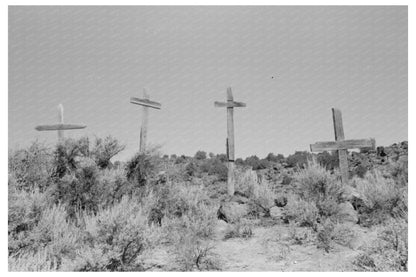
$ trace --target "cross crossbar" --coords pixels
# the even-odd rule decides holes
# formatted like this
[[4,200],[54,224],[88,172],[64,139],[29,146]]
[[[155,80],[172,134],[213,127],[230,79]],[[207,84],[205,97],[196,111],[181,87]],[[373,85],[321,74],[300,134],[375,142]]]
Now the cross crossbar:
[[148,99],[142,99],[134,97],[131,97],[130,99],[130,103],[143,106],[157,109],[161,109],[161,103],[156,102]]
[[214,103],[215,107],[225,107],[229,108],[240,107],[246,107],[246,104],[242,102],[233,101],[227,102],[221,102],[215,101]]
[[78,129],[82,129],[86,128],[86,125],[70,124],[53,124],[51,125],[40,125],[35,127],[36,130],[39,131],[46,131],[63,130],[69,130]]
[[67,130],[82,129],[86,128],[86,125],[80,124],[65,124],[64,122],[64,118],[63,114],[64,110],[62,104],[58,104],[58,118],[59,122],[58,124],[54,124],[40,125],[34,128],[38,131],[58,131],[58,140],[61,141],[64,137],[64,130]]
[[316,142],[315,144],[311,144],[310,146],[311,152],[321,152],[326,151],[345,150],[349,149],[370,148],[375,148],[375,139],[371,138],[372,139],[356,139],[339,141],[323,142]]

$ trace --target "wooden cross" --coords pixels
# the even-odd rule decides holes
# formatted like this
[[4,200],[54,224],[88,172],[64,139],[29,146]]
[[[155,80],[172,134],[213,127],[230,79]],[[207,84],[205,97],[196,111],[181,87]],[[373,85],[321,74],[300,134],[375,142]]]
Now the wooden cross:
[[227,107],[227,140],[226,140],[228,163],[228,176],[227,180],[228,194],[232,196],[234,193],[234,162],[235,158],[234,139],[234,132],[233,109],[235,107],[246,107],[246,103],[238,102],[234,101],[231,88],[227,88],[227,102],[214,102],[215,107]]
[[345,140],[342,119],[342,115],[340,110],[332,107],[334,129],[335,135],[335,141],[329,142],[319,142],[310,145],[311,152],[336,151],[338,152],[339,162],[339,166],[341,174],[341,180],[344,185],[348,182],[348,168],[347,149],[370,148],[375,150],[375,139],[359,139]]
[[139,152],[141,153],[145,153],[147,135],[148,115],[148,108],[161,109],[161,104],[157,102],[151,101],[149,99],[149,95],[145,92],[147,91],[143,90],[143,99],[141,99],[133,97],[130,98],[130,103],[143,106],[142,119],[142,124],[140,134],[140,145]]
[[44,125],[39,125],[34,128],[38,131],[58,131],[58,141],[62,141],[64,137],[64,130],[82,129],[86,128],[86,125],[72,124],[64,124],[63,109],[63,105],[59,103],[58,108],[58,118],[59,122],[58,124]]

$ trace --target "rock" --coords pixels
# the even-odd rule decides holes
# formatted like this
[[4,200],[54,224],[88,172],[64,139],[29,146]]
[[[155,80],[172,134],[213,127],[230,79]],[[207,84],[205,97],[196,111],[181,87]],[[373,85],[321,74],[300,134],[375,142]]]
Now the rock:
[[249,213],[249,209],[247,204],[240,204],[236,202],[223,202],[220,206],[217,212],[217,218],[223,220],[228,223],[232,223],[237,221],[241,218],[245,216]]
[[276,206],[275,206],[270,209],[270,216],[275,219],[281,219],[283,216],[283,212],[281,208]]
[[235,202],[239,204],[245,204],[249,202],[250,201],[247,197],[237,193],[231,197],[230,200],[231,202]]
[[283,207],[287,205],[287,198],[284,196],[278,196],[275,200],[274,198],[274,202],[277,207]]
[[358,223],[358,214],[354,209],[353,205],[349,202],[346,202],[339,204],[340,214],[340,219],[341,223],[351,223],[355,224]]

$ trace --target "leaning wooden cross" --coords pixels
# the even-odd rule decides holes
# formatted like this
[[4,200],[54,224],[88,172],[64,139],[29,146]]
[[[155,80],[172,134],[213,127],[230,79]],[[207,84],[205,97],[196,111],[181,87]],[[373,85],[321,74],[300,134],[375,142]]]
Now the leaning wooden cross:
[[214,102],[215,107],[227,107],[227,146],[228,168],[228,176],[227,180],[228,192],[229,195],[234,195],[234,162],[235,158],[234,141],[234,132],[233,109],[235,107],[246,107],[246,103],[238,102],[234,101],[232,93],[231,88],[227,88],[227,102]]
[[58,131],[58,141],[62,141],[64,137],[64,130],[82,129],[86,128],[86,125],[72,124],[64,124],[63,109],[63,105],[59,103],[58,108],[58,118],[59,122],[58,124],[44,125],[39,125],[34,128],[38,131]]
[[133,97],[130,98],[130,103],[139,105],[143,106],[143,110],[142,123],[140,134],[140,143],[139,150],[140,154],[145,152],[146,144],[147,133],[148,117],[148,108],[161,109],[161,104],[157,102],[151,101],[150,102],[149,97],[145,90],[143,92],[143,99],[141,99]]
[[345,140],[342,119],[342,115],[340,110],[332,107],[334,129],[335,133],[335,141],[329,142],[319,142],[310,145],[311,152],[338,151],[340,174],[341,172],[341,180],[344,185],[348,182],[348,168],[347,149],[351,149],[368,148],[375,149],[375,139],[359,139]]

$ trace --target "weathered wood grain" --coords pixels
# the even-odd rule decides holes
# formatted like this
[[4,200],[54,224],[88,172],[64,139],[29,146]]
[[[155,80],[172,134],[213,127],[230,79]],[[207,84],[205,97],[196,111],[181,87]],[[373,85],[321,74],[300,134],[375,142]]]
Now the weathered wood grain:
[[142,99],[134,97],[131,97],[130,99],[130,103],[147,107],[155,108],[156,109],[161,109],[161,103],[156,102],[148,99]]
[[[149,106],[143,105],[142,116],[142,123],[140,131],[139,153],[144,153],[146,148],[147,136],[148,116],[148,112]],[[143,92],[143,98],[148,101],[149,97],[145,90]]]
[[316,152],[331,151],[338,150],[357,149],[370,147],[368,148],[374,148],[374,139],[354,139],[352,140],[335,141],[325,142],[316,142],[315,144],[311,144],[310,146],[311,152]]
[[[340,110],[335,108],[332,108],[333,118],[334,129],[335,135],[335,139],[337,142],[342,141],[345,139],[344,134],[342,118],[342,115]],[[347,150],[345,149],[340,149],[342,150],[338,150],[339,161],[339,165],[341,176],[342,183],[346,184],[348,181],[348,167]]]
[[78,129],[82,129],[86,128],[86,125],[70,124],[53,124],[49,125],[40,125],[35,127],[36,130],[40,131],[44,131],[69,130]]
[[227,186],[227,190],[229,195],[234,195],[234,162],[235,158],[234,137],[234,128],[233,111],[234,107],[245,107],[246,105],[245,103],[239,102],[234,101],[231,88],[227,88],[227,102],[219,102],[217,101],[213,103],[215,107],[227,107],[227,132],[226,147],[228,162],[228,171]]
[[246,104],[241,102],[237,102],[235,101],[230,103],[228,102],[221,102],[215,101],[217,102],[214,102],[215,107],[230,107],[228,108],[235,107],[246,107]]

